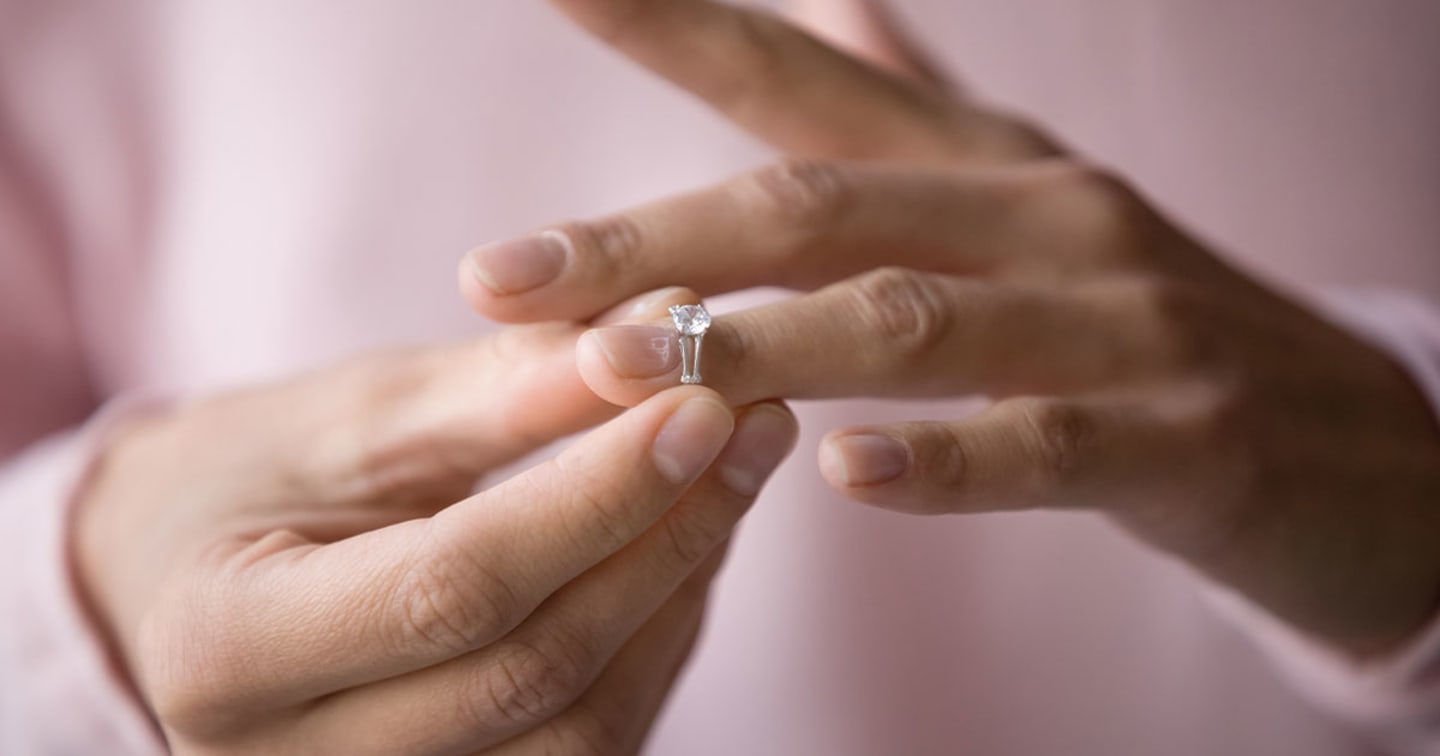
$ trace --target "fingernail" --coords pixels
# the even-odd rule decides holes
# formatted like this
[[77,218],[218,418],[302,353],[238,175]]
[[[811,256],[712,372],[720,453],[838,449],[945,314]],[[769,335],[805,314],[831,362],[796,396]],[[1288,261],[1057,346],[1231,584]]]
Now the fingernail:
[[493,243],[473,250],[468,257],[472,270],[479,281],[496,294],[505,295],[521,294],[547,284],[559,276],[565,265],[572,246],[568,237],[563,232],[551,230],[529,238]]
[[728,408],[712,398],[694,398],[683,403],[667,420],[655,438],[652,450],[654,464],[665,479],[676,485],[685,485],[695,480],[716,458],[729,439],[734,428],[734,417]]
[[772,405],[759,405],[741,418],[733,435],[721,455],[719,466],[719,476],[724,485],[738,495],[752,497],[759,493],[765,482],[793,448],[799,431],[792,416]]
[[588,333],[593,337],[615,373],[622,378],[637,379],[660,377],[677,369],[680,364],[680,354],[674,330],[650,326],[616,326],[592,330]]
[[908,448],[900,442],[887,436],[859,434],[837,437],[822,446],[820,463],[834,475],[830,476],[848,486],[874,485],[891,481],[903,474],[910,466],[910,454]]

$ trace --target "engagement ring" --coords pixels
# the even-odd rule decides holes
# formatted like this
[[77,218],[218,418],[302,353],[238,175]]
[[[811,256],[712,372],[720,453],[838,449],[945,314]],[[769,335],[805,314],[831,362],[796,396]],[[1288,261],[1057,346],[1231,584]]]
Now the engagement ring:
[[701,382],[700,362],[703,339],[712,322],[711,316],[702,304],[671,306],[669,310],[679,336],[682,361],[682,373],[681,380],[683,384],[697,384]]

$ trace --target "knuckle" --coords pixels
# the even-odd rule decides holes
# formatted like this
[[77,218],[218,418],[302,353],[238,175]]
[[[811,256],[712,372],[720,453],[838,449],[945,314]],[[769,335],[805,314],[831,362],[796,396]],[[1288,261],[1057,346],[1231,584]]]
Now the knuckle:
[[[137,675],[144,686],[149,706],[155,713],[157,719],[168,727],[190,735],[212,729],[218,714],[227,710],[226,702],[220,693],[224,688],[193,665],[180,665],[173,662],[176,658],[192,656],[187,651],[197,650],[193,639],[170,631],[161,631],[153,614],[142,621],[137,638]],[[210,657],[211,648],[206,648],[206,657]],[[149,649],[165,649],[154,654]]]
[[642,225],[629,215],[618,214],[581,223],[570,223],[558,229],[574,248],[578,263],[583,263],[588,268],[598,268],[604,271],[623,271],[637,263],[645,250],[646,238]]
[[1201,370],[1220,363],[1224,345],[1221,335],[1212,325],[1216,315],[1201,292],[1194,286],[1171,279],[1146,279],[1129,285],[1128,297],[1135,322],[1149,323],[1154,343],[1149,345],[1162,355],[1161,362],[1168,367],[1182,371]]
[[808,160],[790,160],[760,170],[754,176],[754,182],[761,190],[762,212],[778,221],[778,226],[795,234],[803,240],[814,241],[823,236],[845,215],[851,203],[852,194],[843,169],[832,163]]
[[427,550],[414,560],[397,583],[395,594],[399,607],[400,623],[396,643],[402,651],[419,646],[456,654],[467,652],[484,645],[511,625],[522,609],[518,595],[508,582],[463,549],[437,547]]
[[421,389],[429,375],[428,351],[412,347],[392,347],[357,357],[324,376],[324,381],[341,400],[341,404],[349,409],[370,409],[387,406]]
[[952,326],[952,315],[930,277],[904,268],[883,268],[861,276],[855,282],[852,290],[859,319],[863,327],[888,346],[889,353],[906,361],[919,360],[934,350],[947,336]]
[[1081,408],[1065,401],[1042,399],[1027,399],[1016,402],[1012,408],[1023,428],[1027,429],[1032,454],[1038,464],[1037,472],[1044,487],[1049,488],[1070,478],[1090,454],[1097,435],[1094,419]]
[[767,351],[761,343],[759,334],[764,325],[744,313],[737,313],[717,323],[715,329],[719,340],[726,352],[722,367],[713,369],[717,372],[723,369],[728,375],[741,376],[765,374],[757,371],[766,370]]
[[1077,250],[1083,261],[1099,264],[1127,265],[1142,262],[1149,248],[1147,215],[1143,201],[1125,180],[1110,170],[1075,160],[1059,160],[1048,164],[1039,175],[1039,179],[1026,195],[1034,198],[1032,210],[1040,216],[1042,227],[1051,228],[1062,237],[1059,242]]
[[958,491],[964,488],[969,479],[970,465],[970,455],[961,439],[951,430],[947,429],[922,443],[911,444],[917,459],[917,464],[932,484],[945,490]]
[[662,521],[665,544],[659,551],[663,569],[668,573],[687,574],[713,551],[722,538],[715,523],[693,508],[674,509]]
[[284,480],[296,495],[312,500],[341,504],[380,500],[409,493],[432,478],[429,467],[407,464],[419,432],[407,426],[399,411],[409,397],[422,393],[435,354],[422,349],[396,348],[367,355],[321,375],[332,399],[324,402],[317,414],[315,435],[306,440],[310,442],[287,447],[290,475]]
[[594,476],[575,468],[567,451],[550,461],[555,469],[554,480],[568,482],[563,495],[572,499],[576,510],[585,513],[583,516],[565,519],[573,543],[588,550],[597,545],[609,553],[618,550],[632,540],[633,532],[624,519],[624,513],[616,504],[616,500],[624,498],[623,492],[616,491],[614,484],[594,479]]
[[[1264,417],[1275,403],[1275,397],[1266,397],[1243,385],[1243,381],[1223,381],[1206,384],[1200,411],[1192,413],[1188,426],[1200,444],[1207,448],[1239,453],[1230,455],[1239,460],[1257,460],[1266,458],[1261,449],[1273,441],[1258,430],[1254,419],[1258,416]],[[1242,477],[1249,479],[1255,477],[1248,474]]]
[[[158,721],[193,740],[214,739],[244,728],[252,711],[242,692],[255,687],[250,668],[251,648],[226,630],[240,625],[237,609],[225,602],[210,602],[200,593],[188,591],[163,604],[161,609],[145,614],[137,628],[135,669],[137,678]],[[197,624],[195,617],[206,617],[205,623]]]
[[510,725],[530,726],[550,719],[563,710],[583,691],[588,681],[588,669],[577,644],[554,640],[542,643],[513,640],[499,648],[492,663],[481,669],[473,682],[477,689],[460,698],[466,720],[481,729]]
[[[544,354],[559,347],[558,332],[525,328],[504,328],[485,339],[483,351],[476,362],[486,366],[488,382],[494,387],[492,395],[509,397],[524,396],[526,388],[549,379],[553,365]],[[554,432],[543,423],[538,422],[534,405],[523,401],[495,402],[493,425],[495,433],[485,442],[489,449],[499,453],[488,455],[491,459],[520,454],[544,447],[554,441]],[[467,448],[458,454],[451,453],[464,459],[456,467],[468,473],[468,482],[472,483],[491,469],[476,463],[474,448]],[[573,348],[573,335],[565,334],[566,348]]]

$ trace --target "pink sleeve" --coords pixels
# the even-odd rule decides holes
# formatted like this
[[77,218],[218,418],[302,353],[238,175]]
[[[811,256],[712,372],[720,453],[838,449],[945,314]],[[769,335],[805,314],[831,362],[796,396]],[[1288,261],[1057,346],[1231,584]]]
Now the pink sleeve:
[[[1386,659],[1360,666],[1288,627],[1234,593],[1218,589],[1210,592],[1223,613],[1236,622],[1263,648],[1304,696],[1371,736],[1378,743],[1403,754],[1440,754],[1440,612],[1409,645]],[[1440,305],[1393,292],[1342,291],[1324,294],[1321,304],[1335,322],[1390,355],[1407,371],[1428,399],[1440,424]]]
[[115,412],[108,410],[83,430],[63,432],[34,445],[0,468],[0,616],[5,620],[0,645],[0,754],[157,754],[166,752],[147,715],[121,682],[79,600],[70,568],[67,529],[71,499],[84,480],[93,452]]
[[[0,754],[140,754],[164,751],[143,713],[119,684],[77,598],[69,568],[66,529],[70,500],[85,471],[103,418],[77,431],[99,404],[71,293],[65,236],[54,203],[46,202],[43,173],[8,121],[0,117],[0,624]],[[0,71],[8,71],[10,61],[0,54]],[[8,101],[0,95],[0,114],[7,113]]]

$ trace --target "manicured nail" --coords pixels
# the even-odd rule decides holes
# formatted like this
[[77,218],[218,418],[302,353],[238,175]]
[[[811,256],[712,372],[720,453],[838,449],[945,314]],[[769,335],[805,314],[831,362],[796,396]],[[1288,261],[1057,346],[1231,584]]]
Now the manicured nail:
[[675,330],[650,326],[615,326],[591,330],[589,334],[599,346],[614,372],[621,378],[634,379],[656,378],[679,369],[681,356]]
[[835,437],[821,447],[821,465],[833,473],[832,477],[847,486],[861,486],[885,483],[897,478],[907,470],[910,464],[910,451],[904,444],[888,436],[859,434]]
[[686,400],[667,420],[655,438],[652,450],[654,464],[664,478],[676,485],[685,485],[695,480],[717,457],[728,441],[734,428],[734,418],[730,410],[718,401],[708,397]]
[[774,406],[761,404],[745,414],[738,422],[737,428],[721,455],[718,469],[721,481],[736,494],[746,497],[756,496],[774,471],[794,447],[798,434],[798,428],[792,416]]
[[559,276],[565,266],[572,247],[568,235],[554,230],[523,239],[493,243],[473,250],[468,257],[476,278],[494,293],[501,295],[521,294],[549,283]]

